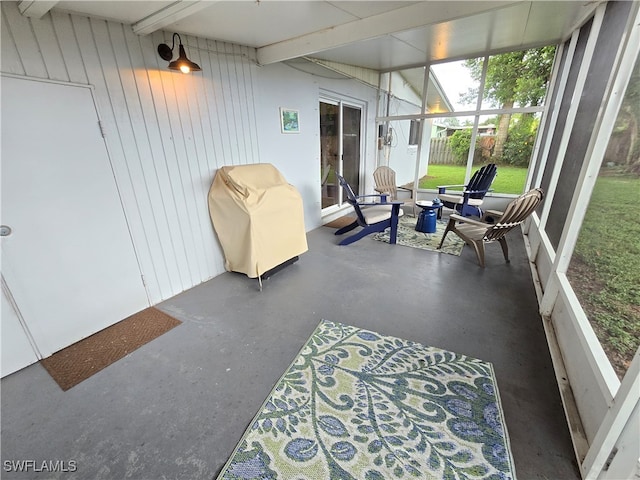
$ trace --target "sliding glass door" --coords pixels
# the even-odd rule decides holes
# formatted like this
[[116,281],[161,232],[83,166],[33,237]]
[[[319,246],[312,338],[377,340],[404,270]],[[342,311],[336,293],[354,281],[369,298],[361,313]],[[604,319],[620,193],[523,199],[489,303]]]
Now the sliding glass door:
[[336,173],[344,176],[355,192],[359,193],[360,178],[362,110],[359,106],[348,105],[341,101],[327,100],[323,99],[319,102],[320,120],[320,170],[321,174],[322,210],[342,204],[342,193],[337,180]]

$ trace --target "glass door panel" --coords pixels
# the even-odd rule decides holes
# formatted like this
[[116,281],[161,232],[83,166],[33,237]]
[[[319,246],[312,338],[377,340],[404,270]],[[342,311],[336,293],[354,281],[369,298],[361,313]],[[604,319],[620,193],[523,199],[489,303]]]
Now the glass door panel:
[[358,108],[344,105],[343,108],[343,123],[342,127],[343,151],[343,158],[342,167],[343,175],[356,194],[360,193],[360,142],[361,110]]
[[359,107],[348,106],[338,102],[320,101],[320,156],[321,188],[322,196],[321,201],[322,209],[341,204],[342,200],[340,188],[335,174],[338,173],[344,176],[355,192],[359,193],[360,184],[361,142],[361,111]]
[[338,183],[335,174],[339,166],[338,157],[339,159],[339,105],[322,102],[320,102],[320,119],[321,163],[320,167],[321,177],[321,193],[322,191],[321,205],[323,209],[339,203],[338,192]]

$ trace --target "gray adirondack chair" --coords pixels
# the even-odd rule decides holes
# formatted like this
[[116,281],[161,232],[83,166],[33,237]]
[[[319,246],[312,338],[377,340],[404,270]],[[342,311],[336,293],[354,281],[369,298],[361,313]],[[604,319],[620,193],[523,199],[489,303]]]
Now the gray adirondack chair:
[[[438,248],[441,248],[448,233],[453,232],[474,248],[480,266],[484,268],[485,264],[485,252],[484,247],[486,243],[499,242],[502,248],[505,260],[509,263],[508,248],[505,236],[514,228],[523,223],[543,199],[544,194],[542,189],[538,188],[527,192],[510,202],[503,212],[488,210],[480,221],[457,214],[451,214],[449,221]],[[494,223],[489,223],[484,220],[490,217],[494,219]]]

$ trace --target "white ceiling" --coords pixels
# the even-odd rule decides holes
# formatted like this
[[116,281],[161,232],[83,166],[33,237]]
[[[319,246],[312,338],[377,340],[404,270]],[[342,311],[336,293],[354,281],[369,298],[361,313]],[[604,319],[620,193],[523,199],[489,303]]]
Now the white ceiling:
[[131,24],[136,33],[144,35],[160,30],[224,41],[257,48],[258,62],[265,64],[306,56],[379,70],[385,70],[432,61],[474,56],[489,53],[557,43],[565,39],[596,7],[599,2],[569,0],[537,1],[317,1],[238,0],[212,1],[43,1],[23,0],[18,4],[24,14],[35,17],[42,16],[50,8]]

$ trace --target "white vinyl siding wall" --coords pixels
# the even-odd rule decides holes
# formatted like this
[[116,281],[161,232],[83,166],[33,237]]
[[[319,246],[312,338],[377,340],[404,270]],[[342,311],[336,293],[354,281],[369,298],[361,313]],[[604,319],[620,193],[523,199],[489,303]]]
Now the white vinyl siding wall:
[[254,49],[186,36],[182,37],[188,56],[202,67],[203,72],[187,75],[170,71],[156,52],[157,44],[171,41],[171,33],[157,32],[148,36],[138,36],[126,25],[52,11],[40,20],[29,19],[20,14],[15,2],[2,2],[2,72],[55,81],[94,85],[110,158],[151,303],[156,303],[224,272],[223,259],[208,216],[207,193],[216,170],[222,165],[260,163],[254,98],[255,74]]
[[[364,105],[362,166],[367,171],[373,171],[375,164],[374,136],[376,89],[356,80],[332,79],[301,72],[284,64],[257,66],[253,48],[223,42],[181,35],[188,57],[202,67],[202,71],[187,75],[171,71],[157,53],[158,43],[171,43],[173,32],[159,31],[147,36],[137,36],[129,25],[52,10],[39,20],[21,16],[16,2],[4,1],[0,3],[2,14],[0,72],[7,74],[80,85],[92,85],[116,182],[151,304],[155,304],[224,272],[224,257],[209,219],[207,195],[216,170],[225,165],[273,163],[302,195],[306,230],[321,226],[320,155],[318,102],[321,90],[334,92]],[[299,109],[302,128],[299,134],[285,135],[280,133],[279,107]],[[374,184],[369,174],[364,180],[365,191],[371,192]]]

